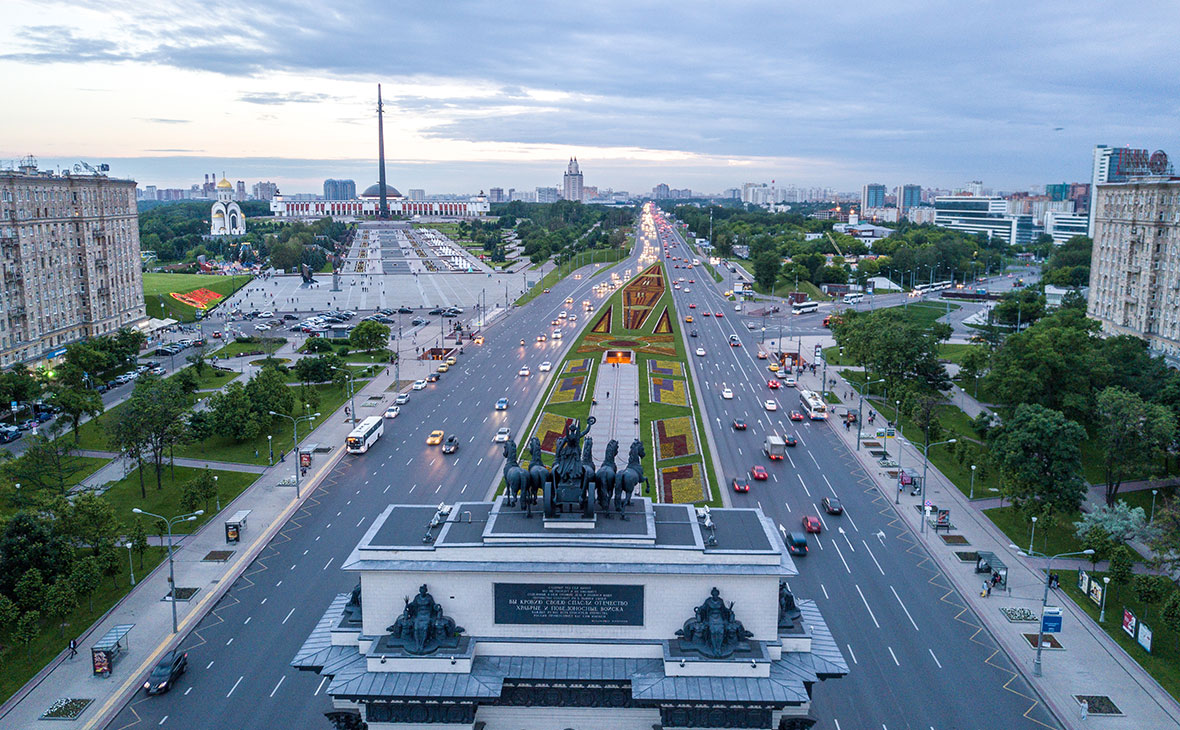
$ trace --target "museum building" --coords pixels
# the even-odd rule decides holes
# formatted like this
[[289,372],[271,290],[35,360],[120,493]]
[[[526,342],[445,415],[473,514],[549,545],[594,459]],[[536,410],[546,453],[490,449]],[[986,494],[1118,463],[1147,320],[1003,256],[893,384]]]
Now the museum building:
[[797,571],[774,524],[757,509],[704,509],[637,498],[621,512],[593,517],[528,515],[500,498],[493,502],[458,503],[452,506],[389,505],[373,524],[342,567],[360,576],[354,592],[337,595],[292,662],[292,666],[325,675],[334,710],[325,714],[335,728],[461,728],[473,730],[650,730],[654,728],[759,728],[793,730],[812,727],[811,688],[817,681],[846,675],[849,668],[813,600],[795,599],[787,582]]
[[[278,218],[293,219],[318,219],[331,216],[334,220],[349,220],[361,217],[376,217],[379,211],[381,187],[379,183],[370,186],[355,199],[345,200],[290,200],[280,194],[273,198],[270,205],[273,215]],[[453,200],[431,201],[406,199],[395,187],[385,185],[389,214],[408,218],[417,217],[435,217],[468,219],[488,216],[489,204],[483,192],[466,200]]]

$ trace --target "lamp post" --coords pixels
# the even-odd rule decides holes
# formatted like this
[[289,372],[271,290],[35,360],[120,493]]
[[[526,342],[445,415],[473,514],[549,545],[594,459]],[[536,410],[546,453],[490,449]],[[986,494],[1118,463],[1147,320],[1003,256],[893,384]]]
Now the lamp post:
[[1100,612],[1099,623],[1104,623],[1105,619],[1105,604],[1110,580],[1110,576],[1104,576],[1103,579],[1104,586],[1102,603]]
[[[856,450],[860,450],[861,443],[863,416],[863,404],[865,393],[858,391],[859,399],[857,424],[858,422],[858,430]],[[884,378],[872,381],[868,381],[864,384],[865,392],[874,383],[886,382]]]
[[958,439],[950,439],[945,441],[924,444],[923,450],[924,460],[922,482],[921,492],[922,504],[922,514],[920,528],[920,532],[924,535],[927,520],[925,513],[926,502],[925,498],[926,492],[926,481],[928,469],[928,452],[929,448],[935,446],[955,443]]
[[299,422],[307,421],[310,422],[319,417],[320,413],[303,416],[297,418],[289,415],[280,413],[273,411],[269,411],[270,416],[279,416],[287,419],[291,421],[293,425],[293,446],[295,481],[297,496],[297,500],[300,496],[300,462],[298,450],[298,445],[297,426]]
[[[894,422],[895,434],[895,439],[898,438],[900,430],[900,422],[899,418],[900,414],[900,400],[895,400],[895,418]],[[884,441],[884,448],[886,460],[888,457],[888,451],[887,447],[888,441],[888,434],[886,431],[886,437]],[[899,461],[901,452],[900,441],[898,441],[898,453]]]
[[351,416],[351,421],[355,423],[357,419],[354,399],[354,376],[350,369],[346,367],[342,368],[333,366],[332,370],[343,372],[349,378],[349,397]]
[[220,499],[218,485],[218,475],[213,475],[215,496],[217,512],[220,513],[221,510],[220,505]]
[[1057,558],[1081,555],[1093,555],[1095,551],[1091,548],[1082,551],[1062,553],[1050,556],[1032,550],[1022,551],[1014,544],[1010,544],[1009,547],[1016,550],[1020,554],[1029,557],[1042,557],[1047,559],[1045,571],[1045,584],[1042,603],[1041,623],[1038,634],[1036,657],[1033,666],[1033,675],[1037,677],[1042,676],[1042,659],[1041,661],[1044,630],[1044,613],[1046,608],[1050,581],[1052,561]]
[[21,497],[21,483],[15,483],[15,501],[18,508],[22,506]]
[[133,543],[129,541],[125,543],[125,547],[128,549],[129,561],[130,582],[130,586],[135,586],[136,582],[133,565],[132,554]]
[[1153,523],[1154,519],[1154,512],[1156,497],[1158,493],[1158,489],[1152,489],[1152,499],[1150,516],[1149,520],[1149,524]]
[[1035,515],[1031,517],[1030,543],[1029,548],[1029,553],[1033,550],[1035,535],[1035,527],[1038,519]]
[[974,482],[975,474],[977,466],[972,463],[971,467],[971,471],[970,492],[969,499],[973,499],[974,491]]
[[268,466],[273,466],[273,435],[269,434],[267,435],[268,442]]
[[172,606],[172,632],[177,634],[177,619],[176,602],[177,598],[174,571],[172,531],[172,524],[187,521],[194,521],[199,516],[204,514],[204,510],[200,510],[190,513],[179,515],[170,519],[164,516],[142,510],[138,508],[132,508],[133,513],[154,517],[164,522],[167,528],[168,540],[168,550],[170,597],[170,602]]

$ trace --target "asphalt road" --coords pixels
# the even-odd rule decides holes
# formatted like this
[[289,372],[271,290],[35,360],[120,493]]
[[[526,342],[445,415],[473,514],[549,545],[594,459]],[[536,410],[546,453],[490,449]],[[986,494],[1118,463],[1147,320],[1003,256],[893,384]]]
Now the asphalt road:
[[[734,507],[758,507],[788,531],[801,531],[803,515],[819,516],[825,527],[821,535],[809,535],[810,554],[795,561],[800,575],[789,583],[797,595],[816,599],[850,666],[849,676],[815,685],[813,713],[821,719],[815,727],[842,730],[861,728],[1042,728],[1059,726],[973,614],[930,559],[920,537],[899,524],[887,502],[832,429],[842,427],[837,420],[790,422],[788,412],[801,409],[796,389],[769,390],[769,360],[757,360],[759,332],[750,331],[705,269],[672,270],[668,273],[694,280],[689,292],[674,292],[680,318],[692,313],[698,337],[689,339],[691,351],[703,346],[705,357],[693,356],[707,421],[713,429],[715,454],[727,481],[761,463],[771,475],[768,481],[752,481],[749,493],[727,493]],[[764,436],[770,431],[795,435],[799,442],[783,461],[772,462],[760,452]],[[785,335],[812,334],[823,315],[786,315]],[[843,516],[826,515],[819,507],[823,496],[838,496],[846,508]],[[694,256],[678,237],[669,252],[682,258]],[[746,432],[732,429],[734,417],[747,420]],[[763,403],[769,398],[778,402],[777,412],[766,412]],[[916,508],[919,499],[906,494],[901,501]],[[728,346],[732,333],[740,337],[741,347]],[[726,386],[734,392],[732,401],[720,397]],[[704,310],[725,315],[703,317]]]
[[[503,468],[502,445],[491,443],[495,431],[506,424],[517,439],[527,416],[551,374],[537,372],[542,361],[558,362],[586,318],[564,326],[566,337],[541,344],[535,338],[554,329],[550,323],[563,308],[580,315],[582,299],[600,300],[590,292],[606,275],[592,278],[588,269],[580,281],[569,276],[546,293],[486,328],[485,346],[468,345],[457,366],[425,390],[413,392],[397,418],[387,422],[384,436],[365,454],[346,455],[296,515],[181,646],[189,652],[189,671],[169,694],[151,697],[139,692],[107,728],[148,727],[266,729],[324,727],[323,712],[332,709],[321,677],[287,666],[336,593],[351,591],[356,577],[338,569],[379,512],[390,503],[430,504],[484,499]],[[456,455],[443,457],[439,448],[424,445],[428,433],[435,428],[459,435],[462,445]],[[511,400],[508,411],[494,411],[495,401],[504,396]],[[616,269],[636,268],[637,253]],[[533,370],[530,378],[516,375],[524,363]],[[575,307],[563,304],[572,295]]]

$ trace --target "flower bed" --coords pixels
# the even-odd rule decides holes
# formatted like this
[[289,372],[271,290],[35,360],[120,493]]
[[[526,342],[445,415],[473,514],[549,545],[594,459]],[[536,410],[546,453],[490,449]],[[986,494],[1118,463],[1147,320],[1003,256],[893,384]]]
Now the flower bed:
[[672,335],[641,335],[636,339],[620,339],[607,334],[586,333],[576,351],[577,354],[591,354],[613,349],[627,349],[639,353],[672,357],[676,355],[675,345]]
[[623,327],[629,330],[637,330],[641,328],[665,290],[664,278],[659,264],[654,264],[637,276],[622,289]]
[[699,454],[699,450],[692,423],[692,418],[687,416],[654,421],[655,439],[657,450],[657,460],[663,460]]
[[1009,607],[1001,607],[999,610],[1004,617],[1010,622],[1017,623],[1039,623],[1038,615],[1029,609],[1021,607],[1017,608]]
[[584,398],[586,380],[588,376],[584,374],[577,374],[573,375],[567,375],[560,378],[556,387],[550,396],[548,402],[552,404],[580,401]]
[[600,315],[598,319],[590,329],[590,333],[607,334],[611,333],[611,326],[613,306],[608,306]]
[[53,703],[40,718],[44,719],[76,720],[93,701],[91,698],[61,698]]
[[650,402],[679,406],[688,406],[685,381],[657,376],[650,378]]
[[588,358],[584,359],[578,360],[571,360],[567,362],[563,372],[568,374],[581,373],[588,373],[590,370],[592,360]]
[[[556,446],[566,429],[569,422],[573,420],[553,413],[543,412],[538,422],[534,435],[540,440],[542,451],[549,454],[555,454]],[[527,458],[527,439],[525,443],[519,444],[522,461]]]
[[659,484],[661,501],[665,503],[691,503],[700,501],[704,499],[704,488],[702,476],[703,470],[700,463],[694,463],[685,465],[666,467],[659,469]]
[[653,333],[662,334],[669,334],[673,332],[670,314],[667,307],[665,307],[653,329]]
[[680,377],[684,375],[682,363],[675,361],[648,360],[650,374]]

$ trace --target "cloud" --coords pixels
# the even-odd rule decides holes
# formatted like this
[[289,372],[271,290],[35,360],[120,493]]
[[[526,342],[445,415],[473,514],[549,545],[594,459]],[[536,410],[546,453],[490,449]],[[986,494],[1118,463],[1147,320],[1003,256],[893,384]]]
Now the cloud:
[[302,104],[322,103],[335,100],[329,94],[297,92],[251,92],[239,95],[238,100],[246,103],[262,105]]
[[139,118],[143,121],[158,124],[188,124],[192,122],[192,120],[186,119],[152,118]]

